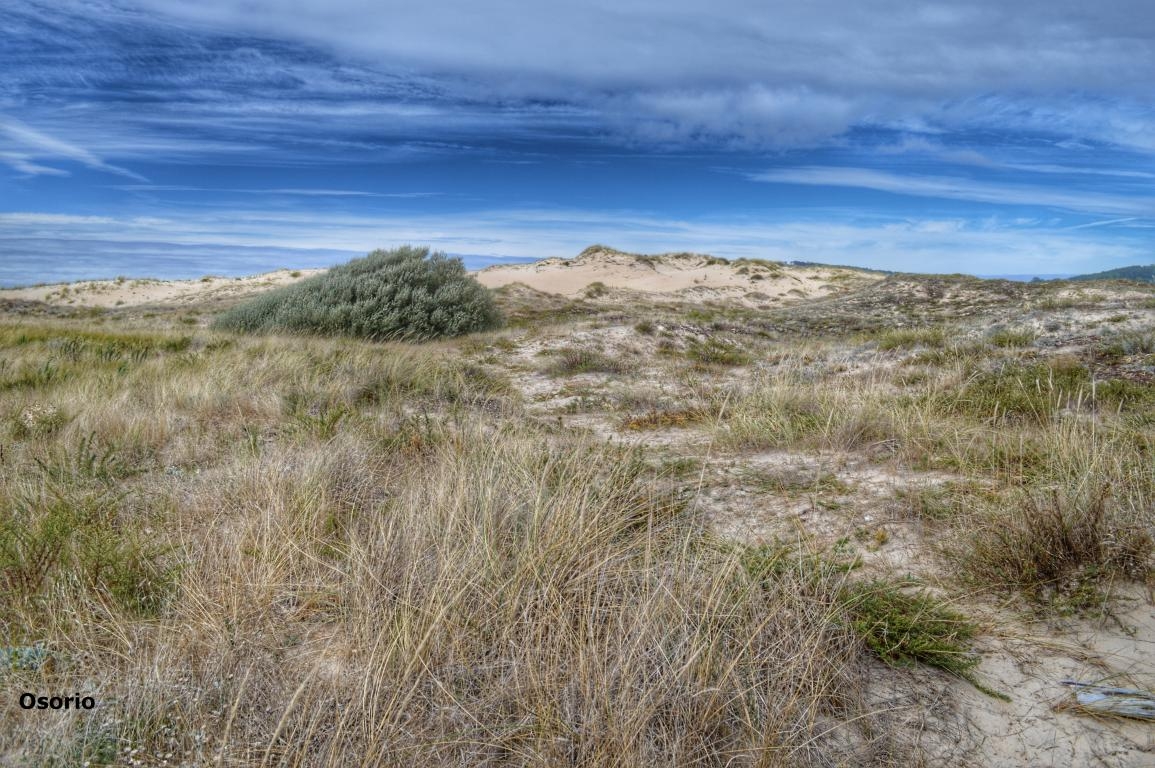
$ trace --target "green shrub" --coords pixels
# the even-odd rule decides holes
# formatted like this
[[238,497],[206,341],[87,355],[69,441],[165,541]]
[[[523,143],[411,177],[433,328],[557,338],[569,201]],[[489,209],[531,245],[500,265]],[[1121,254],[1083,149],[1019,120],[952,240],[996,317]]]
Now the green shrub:
[[424,248],[407,246],[387,251],[379,250],[301,282],[265,293],[220,315],[213,325],[218,328],[243,332],[285,332],[362,337],[373,340],[425,340],[454,336],[496,328],[501,319],[489,291],[467,274],[461,260]]
[[874,653],[889,664],[904,665],[918,662],[969,678],[970,671],[980,661],[969,645],[977,630],[976,625],[961,614],[923,591],[913,593],[902,591],[899,584],[881,580],[848,584],[844,591],[844,605],[854,630]]

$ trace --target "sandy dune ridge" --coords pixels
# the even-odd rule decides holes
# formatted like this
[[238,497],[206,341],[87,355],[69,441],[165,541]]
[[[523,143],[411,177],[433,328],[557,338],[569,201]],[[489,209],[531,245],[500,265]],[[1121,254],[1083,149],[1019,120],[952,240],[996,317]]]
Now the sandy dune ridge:
[[[479,281],[491,289],[519,283],[539,291],[570,297],[596,298],[622,291],[637,291],[689,302],[713,300],[734,301],[750,306],[764,306],[825,296],[849,290],[880,279],[881,274],[849,268],[811,265],[799,266],[759,260],[730,261],[706,254],[671,253],[648,257],[594,245],[572,259],[554,257],[527,264],[494,265],[474,273]],[[44,302],[55,306],[106,307],[154,305],[184,305],[254,293],[293,283],[325,271],[321,269],[281,270],[239,278],[210,276],[189,280],[130,279],[94,280],[0,290],[0,299]]]
[[35,301],[57,306],[92,307],[111,307],[153,305],[182,305],[258,292],[290,284],[325,271],[321,269],[293,270],[282,269],[260,274],[235,278],[210,276],[189,280],[162,280],[147,278],[119,278],[107,280],[88,280],[71,283],[51,284],[0,290],[0,300]]
[[684,301],[735,300],[753,306],[822,296],[860,286],[881,278],[880,274],[849,268],[821,266],[797,266],[761,260],[730,261],[709,255],[690,253],[670,253],[653,256],[631,254],[600,246],[591,246],[573,259],[550,258],[530,264],[498,265],[481,270],[477,275],[479,281],[492,289],[519,282],[539,291],[572,297],[599,293],[607,288],[667,295]]

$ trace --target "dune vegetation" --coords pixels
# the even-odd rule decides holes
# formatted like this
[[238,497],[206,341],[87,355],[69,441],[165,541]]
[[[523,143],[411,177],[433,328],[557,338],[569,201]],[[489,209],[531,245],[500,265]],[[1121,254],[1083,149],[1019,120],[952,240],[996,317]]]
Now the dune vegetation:
[[386,251],[382,249],[294,284],[268,291],[229,309],[214,320],[215,328],[252,333],[266,332],[303,333],[327,336],[350,336],[378,341],[393,340],[423,341],[494,329],[500,324],[500,316],[489,292],[466,273],[462,261],[424,248],[405,246]]
[[[1006,628],[1119,612],[1119,587],[1150,579],[1155,548],[1155,308],[1150,293],[1060,294],[1060,284],[991,287],[967,278],[880,277],[847,294],[768,312],[734,304],[678,304],[615,294],[562,299],[511,286],[496,292],[503,328],[422,344],[380,338],[457,335],[497,317],[482,299],[468,323],[442,323],[424,315],[417,333],[325,333],[326,314],[303,336],[286,309],[306,297],[343,297],[375,265],[425,263],[457,273],[419,250],[260,295],[221,313],[215,307],[127,307],[72,314],[10,305],[0,323],[0,759],[5,765],[237,765],[752,766],[975,764],[992,759],[988,741],[958,739],[928,700],[956,698],[1014,716],[1034,690],[996,675]],[[94,710],[27,710],[18,705],[22,692],[93,697]]]

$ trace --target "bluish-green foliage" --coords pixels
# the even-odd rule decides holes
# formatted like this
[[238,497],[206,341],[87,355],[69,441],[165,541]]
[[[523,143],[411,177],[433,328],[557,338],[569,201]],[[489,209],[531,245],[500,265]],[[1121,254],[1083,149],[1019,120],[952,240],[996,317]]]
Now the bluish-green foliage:
[[500,324],[500,317],[489,291],[467,273],[460,259],[427,249],[407,246],[389,250],[380,250],[293,285],[265,293],[222,314],[215,322],[217,328],[245,332],[293,332],[324,335],[343,335],[379,340],[425,340],[454,336],[491,329]]

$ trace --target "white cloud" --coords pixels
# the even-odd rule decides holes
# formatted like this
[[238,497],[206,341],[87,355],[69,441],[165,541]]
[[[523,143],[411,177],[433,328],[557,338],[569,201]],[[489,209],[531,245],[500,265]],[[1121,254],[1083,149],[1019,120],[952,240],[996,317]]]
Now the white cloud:
[[363,197],[412,199],[438,196],[442,193],[423,191],[385,193],[357,190],[318,188],[245,188],[211,187],[184,185],[129,184],[131,185],[114,185],[116,189],[133,192],[181,192],[295,196],[312,197]]
[[1010,184],[953,177],[906,175],[861,168],[817,166],[775,169],[749,176],[752,180],[764,182],[867,189],[905,195],[971,201],[995,204],[1053,207],[1077,212],[1155,216],[1155,197],[1147,197],[1071,191],[1047,187]]
[[0,222],[13,228],[21,226],[38,225],[66,226],[117,225],[121,224],[124,220],[103,216],[89,216],[53,213],[31,212],[9,212],[0,214]]
[[1085,6],[1032,0],[969,0],[965,3],[912,5],[902,0],[812,0],[792,3],[757,0],[638,0],[444,1],[424,4],[387,0],[136,0],[137,7],[219,28],[247,30],[305,40],[381,66],[440,77],[444,85],[460,78],[466,93],[482,98],[559,99],[601,111],[609,122],[644,139],[668,140],[705,135],[771,145],[819,142],[854,124],[922,125],[929,131],[991,121],[1155,150],[1155,120],[1149,83],[1155,68],[1155,7],[1145,0],[1121,0]]
[[641,92],[632,95],[609,111],[624,132],[649,141],[684,141],[698,137],[756,145],[793,146],[812,144],[843,133],[852,126],[861,109],[851,98],[813,92],[807,88],[767,88],[760,85],[752,85],[740,89],[674,90]]
[[[143,176],[124,168],[109,164],[93,153],[81,147],[34,129],[15,119],[0,119],[0,136],[7,136],[10,142],[27,151],[29,156],[72,160],[92,169],[107,172],[140,181],[148,181]],[[41,168],[41,173],[53,173],[57,170],[33,165],[32,168]],[[28,164],[18,170],[27,170]]]
[[0,152],[0,161],[8,165],[13,169],[23,174],[30,176],[50,175],[55,176],[66,176],[70,175],[67,171],[38,164],[32,161],[28,155],[15,152]]
[[1106,220],[1101,220],[1073,226],[1066,228],[1069,230],[1087,229],[1124,224],[1130,224],[1141,220],[1136,217],[1125,217]]

